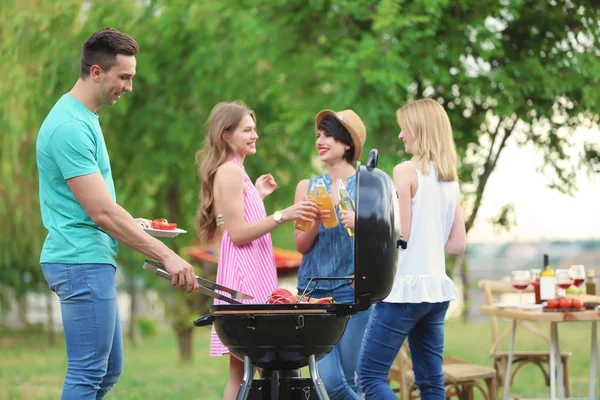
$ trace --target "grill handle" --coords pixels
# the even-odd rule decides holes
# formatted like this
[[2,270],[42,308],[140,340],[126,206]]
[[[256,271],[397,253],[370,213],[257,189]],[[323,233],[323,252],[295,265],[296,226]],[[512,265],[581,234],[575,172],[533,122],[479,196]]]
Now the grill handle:
[[367,163],[366,164],[367,168],[376,168],[378,164],[378,150],[376,149],[372,149],[369,154],[368,157]]
[[199,327],[205,326],[209,326],[213,324],[213,320],[214,320],[213,316],[210,314],[208,314],[201,317],[200,317],[194,321],[194,326]]

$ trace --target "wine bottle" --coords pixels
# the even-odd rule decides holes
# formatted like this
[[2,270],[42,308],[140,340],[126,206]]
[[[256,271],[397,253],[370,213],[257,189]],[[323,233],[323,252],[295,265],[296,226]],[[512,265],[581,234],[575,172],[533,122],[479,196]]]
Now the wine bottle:
[[556,293],[556,279],[554,271],[549,264],[549,258],[547,254],[544,254],[544,268],[540,275],[540,297],[541,301],[546,301],[555,297]]

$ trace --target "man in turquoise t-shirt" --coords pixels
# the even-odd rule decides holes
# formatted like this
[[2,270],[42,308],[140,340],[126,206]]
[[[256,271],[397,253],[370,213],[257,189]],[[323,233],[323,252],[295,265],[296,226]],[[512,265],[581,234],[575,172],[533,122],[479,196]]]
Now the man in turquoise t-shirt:
[[132,79],[136,71],[137,41],[116,30],[106,28],[93,34],[83,46],[79,79],[69,93],[63,95],[48,114],[39,131],[36,150],[39,175],[40,205],[44,225],[49,232],[43,246],[40,260],[44,276],[50,287],[60,298],[68,361],[68,366],[61,400],[102,399],[117,381],[121,373],[123,356],[121,331],[115,282],[117,242],[121,242],[130,247],[160,261],[173,276],[173,285],[187,286],[188,292],[199,290],[192,266],[159,241],[145,233],[129,213],[117,204],[109,159],[97,112],[102,106],[115,104],[122,94],[132,91]]

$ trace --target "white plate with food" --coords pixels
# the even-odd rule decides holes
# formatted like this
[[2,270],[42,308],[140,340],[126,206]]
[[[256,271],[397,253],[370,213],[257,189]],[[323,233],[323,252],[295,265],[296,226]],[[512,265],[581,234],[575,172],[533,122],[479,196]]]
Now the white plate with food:
[[187,233],[187,231],[176,227],[176,223],[169,223],[166,219],[150,220],[142,218],[136,218],[136,220],[143,230],[152,236],[157,237],[171,238],[183,233]]
[[165,230],[149,228],[142,228],[143,230],[152,236],[157,237],[171,238],[183,233],[187,233],[187,231],[182,229],[176,228],[173,230]]

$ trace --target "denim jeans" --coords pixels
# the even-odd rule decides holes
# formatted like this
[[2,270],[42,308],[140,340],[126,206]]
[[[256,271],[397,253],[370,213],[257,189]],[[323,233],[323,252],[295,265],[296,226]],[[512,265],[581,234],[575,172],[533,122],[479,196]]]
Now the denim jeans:
[[61,400],[93,400],[102,399],[118,380],[122,370],[123,348],[115,279],[116,268],[109,264],[64,264],[42,263],[42,271],[50,289],[56,293],[60,300],[63,326],[67,353],[68,365]]
[[[350,316],[345,332],[340,340],[326,356],[317,362],[318,370],[330,400],[350,400],[354,399],[359,400],[358,392],[358,388],[356,384],[356,372],[358,364],[359,351],[367,324],[371,313],[371,309],[366,310]],[[354,290],[349,286],[344,286],[332,291],[316,291],[311,294],[316,298],[332,296],[339,303],[355,303]]]
[[406,337],[408,336],[416,384],[423,400],[438,399],[445,399],[444,378],[442,369],[444,342],[444,320],[450,302],[432,303],[392,303],[380,302],[373,307],[373,311],[365,333],[361,350],[358,370],[359,386],[367,400],[397,400],[397,396],[392,390],[387,382],[389,371]]

